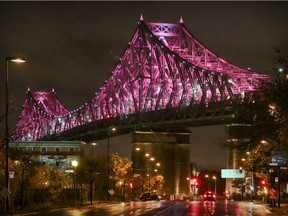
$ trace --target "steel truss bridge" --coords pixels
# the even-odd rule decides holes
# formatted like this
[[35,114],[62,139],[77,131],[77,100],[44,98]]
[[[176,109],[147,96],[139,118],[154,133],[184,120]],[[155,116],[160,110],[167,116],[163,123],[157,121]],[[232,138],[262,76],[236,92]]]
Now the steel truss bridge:
[[54,90],[47,92],[33,92],[28,89],[24,105],[12,139],[14,141],[56,140],[60,139],[89,141],[89,140],[105,138],[111,125],[119,127],[119,133],[128,133],[140,126],[158,128],[163,127],[167,128],[214,124],[221,124],[234,121],[235,115],[231,108],[231,104],[255,103],[258,89],[261,82],[270,78],[266,75],[245,69],[231,63],[211,51],[200,42],[185,26],[182,17],[178,23],[167,23],[145,22],[141,14],[137,28],[124,53],[107,79],[91,100],[78,108],[69,112],[58,99]]

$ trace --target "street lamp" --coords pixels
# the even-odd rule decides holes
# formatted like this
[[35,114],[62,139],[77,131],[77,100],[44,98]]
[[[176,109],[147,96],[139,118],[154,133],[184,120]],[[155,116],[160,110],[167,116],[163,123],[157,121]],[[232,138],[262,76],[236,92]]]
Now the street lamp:
[[157,195],[156,183],[157,179],[157,175],[158,169],[154,169],[155,179],[154,186],[154,190],[156,193]]
[[[136,152],[140,152],[141,150],[141,148],[137,147],[136,148],[132,150],[132,170],[133,178],[132,176],[133,181],[132,194],[132,196],[133,200],[136,196],[135,191],[136,193],[135,186],[135,176],[136,178],[135,174],[137,173],[135,173],[136,167],[135,169],[136,163],[136,158],[137,158],[139,157],[137,156],[136,156]],[[138,163],[136,164],[140,163],[138,161],[138,158],[137,161]]]
[[154,161],[156,159],[152,157],[149,159],[148,166],[148,179],[149,183],[148,181],[148,186],[149,194],[151,192],[151,188],[150,177],[151,172],[150,171],[150,161]]
[[209,179],[208,180],[208,190],[210,190],[210,181],[208,173],[207,175],[206,173],[205,178]]
[[110,171],[109,168],[110,170],[110,139],[111,131],[115,131],[117,129],[115,128],[110,126],[108,129],[107,136],[107,162],[108,166],[107,175],[107,200],[109,200],[109,192],[110,182],[109,184],[110,180],[109,182]]
[[19,57],[6,57],[6,82],[5,84],[6,92],[5,114],[5,154],[6,152],[5,161],[6,162],[5,169],[5,178],[6,188],[8,192],[7,194],[6,203],[6,208],[7,212],[9,212],[10,204],[10,190],[9,171],[9,134],[8,115],[9,105],[8,92],[9,94],[8,88],[8,84],[9,64],[10,60],[12,62],[21,63],[26,62],[25,58]]
[[[161,165],[158,161],[155,165],[159,168]],[[155,183],[156,185],[156,181],[157,179],[155,175],[155,177]],[[155,185],[155,189],[157,193],[157,187]],[[156,169],[153,171],[158,172],[158,169]],[[155,170],[156,170],[157,171],[155,171]]]
[[94,157],[94,146],[98,145],[98,143],[93,142],[92,144],[91,142],[92,152],[92,160]]
[[78,161],[74,160],[71,162],[71,164],[74,168],[74,187],[73,185],[74,192],[74,196],[73,203],[75,206],[76,200],[76,169],[78,165]]
[[136,156],[136,152],[142,151],[141,150],[141,148],[137,147],[133,150],[132,154],[132,158],[133,162],[132,160],[133,164],[132,163],[133,167],[132,166],[133,170],[132,168],[133,173],[133,177],[134,179],[135,170]]
[[215,195],[217,195],[217,185],[216,187],[217,183],[216,184],[217,180],[217,177],[215,176],[212,177],[215,181]]
[[126,184],[125,179],[122,183],[122,181],[119,182],[121,189],[122,198],[122,202],[125,202],[125,189],[126,185],[124,184]]

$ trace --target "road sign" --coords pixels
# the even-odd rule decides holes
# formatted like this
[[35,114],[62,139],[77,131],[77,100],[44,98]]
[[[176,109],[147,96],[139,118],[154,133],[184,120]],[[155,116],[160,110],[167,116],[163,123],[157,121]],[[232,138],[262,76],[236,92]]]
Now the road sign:
[[221,169],[221,177],[224,178],[244,178],[245,174],[245,172],[243,169],[241,173],[238,169]]
[[273,151],[272,154],[272,163],[286,163],[287,161],[286,152],[282,151]]
[[109,193],[112,197],[115,193],[116,192],[112,189],[109,189],[111,190],[108,190]]
[[279,155],[275,155],[277,156],[273,156],[272,159],[272,163],[286,163],[287,161],[285,156]]
[[278,166],[278,163],[269,163],[269,166]]

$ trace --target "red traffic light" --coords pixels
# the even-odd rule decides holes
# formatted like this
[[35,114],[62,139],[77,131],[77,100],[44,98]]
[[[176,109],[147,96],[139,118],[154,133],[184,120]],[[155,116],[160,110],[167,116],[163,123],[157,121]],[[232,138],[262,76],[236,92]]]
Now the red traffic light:
[[264,185],[266,184],[266,181],[265,180],[261,180],[261,184]]
[[243,167],[241,165],[239,168],[239,172],[242,173],[243,169]]
[[192,186],[198,186],[198,179],[196,178],[192,178],[194,179],[190,179],[192,180],[190,181]]

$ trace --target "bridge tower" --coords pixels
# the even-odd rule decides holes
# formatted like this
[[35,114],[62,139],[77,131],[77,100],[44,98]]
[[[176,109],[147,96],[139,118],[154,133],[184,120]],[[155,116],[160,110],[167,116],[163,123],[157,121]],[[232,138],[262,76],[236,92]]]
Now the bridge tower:
[[[149,131],[136,131],[132,133],[132,159],[134,162],[133,168],[134,178],[134,182],[142,182],[141,188],[136,184],[136,193],[138,196],[140,192],[155,192],[158,194],[174,195],[173,197],[180,199],[184,196],[189,195],[189,182],[186,178],[190,176],[190,134],[187,130],[177,131],[166,131],[162,130],[157,132]],[[159,185],[162,175],[164,179],[163,185]],[[136,177],[141,179],[141,181],[137,181]]]
[[[240,170],[240,167],[242,167],[245,160],[248,147],[247,143],[249,143],[251,139],[251,134],[252,126],[251,124],[239,123],[232,123],[234,124],[230,124],[226,125],[228,138],[227,141],[227,147],[228,145],[227,154],[227,163],[226,168],[229,169],[233,169]],[[236,179],[231,178],[227,178],[226,181],[226,189],[231,193],[240,193],[237,185],[233,184]],[[241,179],[240,182],[244,183],[246,179]],[[245,172],[244,169],[243,172]]]

